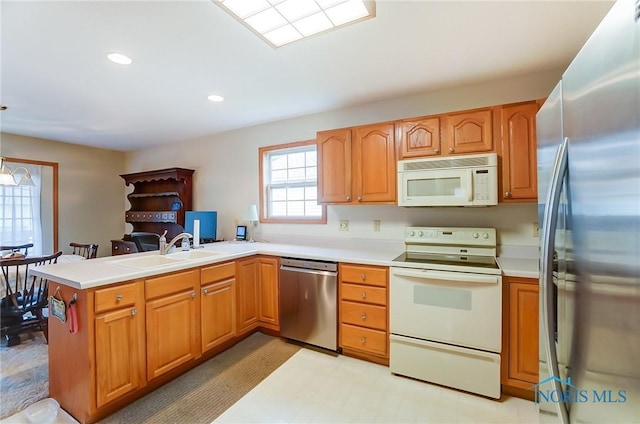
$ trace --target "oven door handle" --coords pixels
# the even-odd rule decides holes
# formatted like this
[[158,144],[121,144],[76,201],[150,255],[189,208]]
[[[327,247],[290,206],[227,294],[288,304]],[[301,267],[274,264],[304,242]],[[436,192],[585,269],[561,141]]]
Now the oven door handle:
[[454,272],[446,272],[429,270],[425,270],[401,268],[392,268],[392,275],[422,279],[435,280],[450,281],[464,283],[493,284],[498,284],[499,280],[499,277],[494,275],[483,275]]

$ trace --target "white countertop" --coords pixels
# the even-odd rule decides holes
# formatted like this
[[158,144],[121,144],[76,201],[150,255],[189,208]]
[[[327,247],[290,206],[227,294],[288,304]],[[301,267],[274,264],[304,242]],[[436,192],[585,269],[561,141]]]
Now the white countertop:
[[[30,272],[36,275],[45,277],[52,281],[80,289],[89,289],[109,284],[121,282],[227,261],[257,254],[373,265],[386,266],[394,266],[393,260],[404,252],[403,244],[370,242],[363,246],[352,243],[344,243],[337,239],[334,243],[344,247],[338,248],[330,247],[326,245],[316,246],[262,242],[239,242],[233,241],[204,244],[203,248],[193,250],[216,252],[215,256],[183,260],[170,264],[145,268],[136,268],[124,265],[121,261],[144,256],[160,256],[157,251],[106,257],[76,262],[67,262],[33,268]],[[501,252],[506,256],[497,257],[498,263],[504,275],[532,278],[538,278],[538,259],[529,251],[522,252],[514,250],[519,256],[510,256],[508,251]]]
[[536,246],[500,246],[499,254],[497,261],[504,275],[508,276],[539,279],[539,248]]
[[392,260],[402,253],[402,248],[381,249],[377,247],[366,248],[333,248],[257,242],[252,243],[231,241],[203,245],[204,247],[194,251],[212,251],[220,254],[211,257],[178,261],[174,264],[165,265],[147,268],[133,268],[129,266],[119,265],[118,262],[136,257],[160,255],[157,251],[125,255],[106,257],[71,263],[61,263],[34,268],[29,271],[35,275],[46,277],[51,281],[56,282],[79,289],[87,289],[109,284],[157,275],[226,261],[257,254],[345,262],[385,266],[390,266]]

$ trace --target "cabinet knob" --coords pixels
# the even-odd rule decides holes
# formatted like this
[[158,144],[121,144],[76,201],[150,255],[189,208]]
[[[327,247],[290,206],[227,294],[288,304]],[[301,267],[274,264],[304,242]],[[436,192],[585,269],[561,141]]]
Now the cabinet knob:
[[505,194],[505,198],[509,198],[511,197],[511,193],[510,191],[506,191]]
[[361,339],[361,343],[364,344],[366,343],[366,337],[362,337]]
[[455,153],[455,148],[454,147],[450,147],[449,150],[449,152],[453,153],[454,151]]
[[435,150],[434,148],[434,153],[440,153],[440,149],[436,148]]
[[195,299],[196,295],[196,293],[194,292],[191,293],[191,298],[194,299]]
[[366,292],[362,291],[364,292],[361,292],[361,298],[364,299],[366,298]]
[[347,196],[346,199],[346,201],[351,201],[351,197],[349,196]]
[[361,274],[361,280],[364,280],[362,281],[366,280],[366,274],[362,273],[364,274]]
[[366,313],[362,313],[361,318],[364,320],[366,320]]
[[206,287],[204,290],[203,288],[203,293],[207,294],[208,293],[208,289]]
[[132,309],[131,311],[131,315],[133,316],[137,315],[137,309]]
[[358,196],[357,200],[360,201],[362,201],[362,196]]
[[123,297],[122,295],[117,295],[116,298],[116,302],[118,302],[122,301]]

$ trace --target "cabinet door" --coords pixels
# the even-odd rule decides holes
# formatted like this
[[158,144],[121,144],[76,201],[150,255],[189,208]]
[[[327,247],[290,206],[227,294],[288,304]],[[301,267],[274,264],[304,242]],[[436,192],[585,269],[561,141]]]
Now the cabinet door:
[[355,200],[359,203],[395,203],[397,198],[396,193],[397,189],[396,185],[397,177],[395,146],[394,123],[363,126],[354,129],[353,158]]
[[199,356],[200,345],[197,341],[197,324],[199,304],[197,300],[197,294],[194,288],[165,296],[146,302],[147,330],[147,364],[149,380],[159,376],[182,364],[190,361]]
[[140,351],[144,349],[144,314],[139,314],[136,305],[97,315],[95,319],[96,371],[96,384],[97,408],[105,404],[135,390],[144,383],[144,352]]
[[508,374],[510,379],[520,380],[533,384],[538,382],[539,351],[538,346],[539,327],[538,312],[538,285],[515,281],[509,281],[509,343]]
[[259,292],[258,283],[259,272],[257,259],[253,259],[238,261],[236,274],[237,278],[237,307],[238,329],[241,332],[253,328],[258,321],[259,308],[258,297]]
[[432,117],[416,120],[402,121],[400,132],[400,143],[401,155],[403,159],[439,155],[441,152],[440,121],[440,117]]
[[278,298],[278,286],[279,262],[278,258],[272,257],[261,257],[259,260],[259,278],[260,296],[259,319],[262,322],[272,324],[278,327],[279,323]]
[[444,117],[446,142],[446,154],[463,154],[487,152],[494,150],[492,125],[492,109],[484,109],[475,111],[449,114]]
[[500,201],[537,201],[537,146],[535,117],[538,109],[536,102],[503,107],[501,111],[501,121],[502,137],[501,144],[502,166],[502,187]]
[[348,203],[352,201],[352,160],[351,129],[341,129],[335,130],[317,132],[318,177],[318,195],[319,203]]
[[236,336],[236,316],[235,277],[224,281],[207,285],[202,287],[201,308],[201,329],[202,353]]

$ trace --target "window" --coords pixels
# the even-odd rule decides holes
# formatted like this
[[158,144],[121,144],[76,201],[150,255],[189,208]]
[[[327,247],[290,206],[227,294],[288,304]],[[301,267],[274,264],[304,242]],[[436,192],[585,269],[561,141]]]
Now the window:
[[326,206],[318,204],[317,175],[317,150],[315,140],[304,142],[259,148],[260,164],[261,222],[317,223],[326,223]]
[[0,215],[0,240],[2,245],[15,245],[33,243],[34,247],[29,250],[30,254],[39,255],[43,253],[40,208],[40,188],[41,184],[40,171],[40,166],[34,165],[12,163],[7,161],[6,165],[11,167],[22,166],[28,169],[36,186],[0,186],[0,198],[1,202]]

